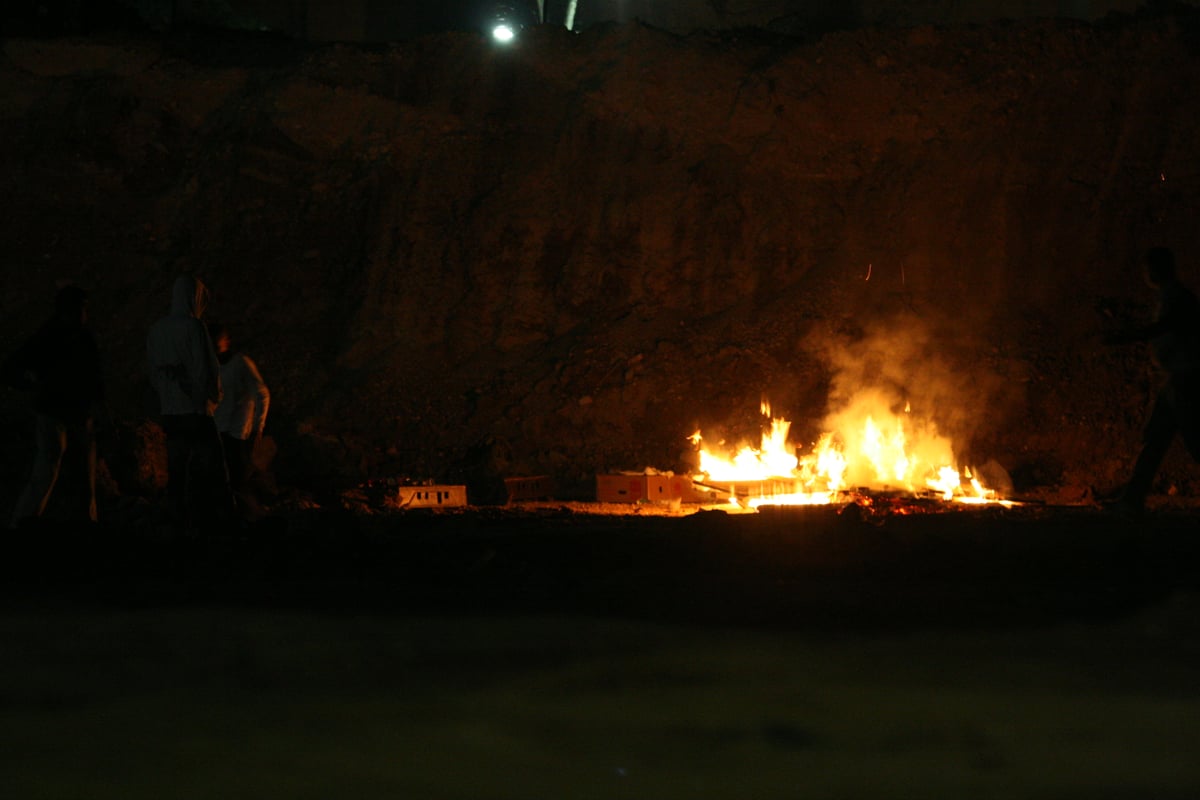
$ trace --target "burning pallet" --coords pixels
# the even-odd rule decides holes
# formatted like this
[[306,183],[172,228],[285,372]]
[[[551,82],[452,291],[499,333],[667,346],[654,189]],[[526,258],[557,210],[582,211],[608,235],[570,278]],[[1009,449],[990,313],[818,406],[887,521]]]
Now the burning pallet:
[[727,481],[695,480],[694,485],[698,492],[708,492],[708,497],[702,502],[725,502],[744,508],[759,508],[779,506],[857,505],[877,511],[897,514],[930,513],[967,505],[982,505],[987,504],[1010,507],[1016,504],[1011,501],[982,501],[974,502],[972,498],[947,500],[942,493],[932,490],[919,490],[861,487],[836,491],[805,492],[794,480],[779,478],[766,480],[733,482]]

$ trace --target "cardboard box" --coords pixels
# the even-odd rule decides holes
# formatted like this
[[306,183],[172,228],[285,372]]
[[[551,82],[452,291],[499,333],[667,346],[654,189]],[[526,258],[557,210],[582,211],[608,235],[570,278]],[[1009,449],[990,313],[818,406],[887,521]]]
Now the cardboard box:
[[397,498],[398,504],[404,508],[430,508],[463,507],[467,506],[467,491],[465,485],[425,485],[423,486],[403,486],[399,487]]
[[693,487],[690,475],[601,474],[596,476],[596,498],[598,502],[621,503],[654,502],[665,502],[676,500],[683,502],[694,502],[700,499]]

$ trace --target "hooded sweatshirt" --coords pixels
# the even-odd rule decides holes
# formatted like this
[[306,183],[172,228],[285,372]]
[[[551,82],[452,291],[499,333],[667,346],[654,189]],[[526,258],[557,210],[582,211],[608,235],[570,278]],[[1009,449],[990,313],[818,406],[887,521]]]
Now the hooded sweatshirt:
[[207,304],[208,291],[202,282],[188,275],[178,277],[173,287],[170,313],[152,326],[146,338],[150,379],[160,398],[160,412],[164,415],[200,414],[211,416],[221,397],[218,362],[205,326],[200,320]]

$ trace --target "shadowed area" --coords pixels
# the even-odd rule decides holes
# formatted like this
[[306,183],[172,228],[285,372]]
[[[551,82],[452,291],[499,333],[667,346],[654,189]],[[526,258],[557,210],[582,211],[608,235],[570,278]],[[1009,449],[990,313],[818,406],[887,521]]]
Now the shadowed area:
[[158,542],[52,529],[6,562],[0,702],[7,720],[0,762],[20,796],[326,796],[330,791],[454,798],[551,796],[772,797],[962,797],[1000,785],[1023,797],[1187,797],[1200,785],[1190,754],[1197,714],[1196,615],[1200,574],[1194,518],[1162,516],[1138,528],[1077,509],[867,519],[823,509],[643,518],[601,516],[561,510],[402,514],[387,521],[321,516],[245,539]]

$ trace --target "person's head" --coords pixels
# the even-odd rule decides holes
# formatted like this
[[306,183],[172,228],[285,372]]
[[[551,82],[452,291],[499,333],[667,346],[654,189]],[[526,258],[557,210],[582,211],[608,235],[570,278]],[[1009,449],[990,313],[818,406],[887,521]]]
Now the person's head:
[[87,322],[87,304],[88,296],[86,290],[74,285],[67,285],[59,289],[55,297],[55,315],[61,322],[82,326]]
[[208,327],[209,335],[216,352],[219,357],[230,352],[231,348],[231,338],[227,327],[218,323],[210,323]]
[[1176,266],[1173,251],[1165,247],[1153,247],[1147,251],[1145,258],[1145,274],[1147,282],[1153,287],[1159,287],[1176,280]]
[[190,274],[182,274],[175,281],[172,291],[172,313],[186,315],[201,319],[208,305],[209,295],[207,288],[201,280]]

